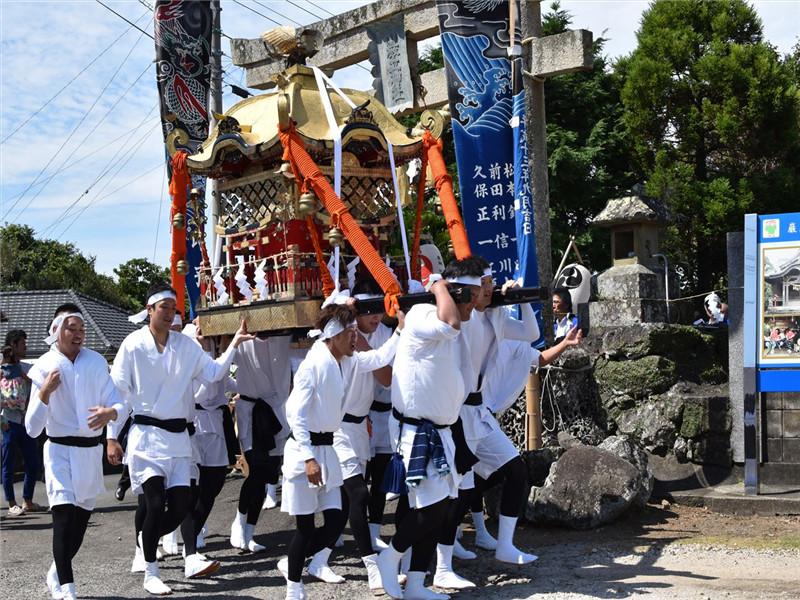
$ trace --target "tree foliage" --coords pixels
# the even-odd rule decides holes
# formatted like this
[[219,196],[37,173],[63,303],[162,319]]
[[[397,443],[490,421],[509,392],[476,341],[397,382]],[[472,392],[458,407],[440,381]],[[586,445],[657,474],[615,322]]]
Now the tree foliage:
[[40,240],[35,238],[34,229],[25,225],[8,224],[0,229],[0,287],[5,290],[38,290],[71,288],[86,294],[126,308],[132,308],[111,277],[96,273],[95,268],[95,257],[85,257],[75,246],[52,240]]
[[118,280],[117,285],[120,292],[127,298],[130,305],[139,309],[143,306],[149,286],[156,281],[170,281],[170,274],[168,269],[157,265],[144,258],[134,258],[118,266],[114,271]]
[[685,0],[681,2],[655,0],[643,15],[637,49],[616,66],[623,83],[624,116],[638,168],[646,179],[648,192],[667,201],[678,221],[672,228],[668,250],[673,259],[686,266],[688,288],[706,290],[717,286],[726,273],[725,232],[741,230],[744,212],[779,212],[797,209],[797,195],[800,190],[797,69],[790,56],[782,60],[773,47],[764,41],[761,23],[754,9],[742,0]]

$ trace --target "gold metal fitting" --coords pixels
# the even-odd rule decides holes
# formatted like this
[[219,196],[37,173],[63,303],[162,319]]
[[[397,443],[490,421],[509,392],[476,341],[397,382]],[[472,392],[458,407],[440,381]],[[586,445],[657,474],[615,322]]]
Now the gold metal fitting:
[[201,195],[202,191],[200,188],[192,188],[190,191],[190,196],[198,197]]
[[298,211],[301,216],[314,215],[317,211],[318,207],[316,197],[313,192],[307,191],[300,195],[298,203]]
[[330,245],[333,247],[341,247],[344,240],[344,236],[341,230],[336,227],[330,229],[327,237]]
[[189,263],[185,260],[179,260],[176,264],[176,270],[180,275],[185,276],[189,271]]
[[184,229],[186,224],[186,217],[184,213],[179,213],[175,214],[173,218],[172,223],[173,228],[178,229]]

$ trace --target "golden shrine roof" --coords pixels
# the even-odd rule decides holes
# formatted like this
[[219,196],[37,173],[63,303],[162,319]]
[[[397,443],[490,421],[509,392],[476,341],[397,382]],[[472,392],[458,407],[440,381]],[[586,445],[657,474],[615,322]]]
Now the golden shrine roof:
[[[293,65],[280,78],[278,91],[247,98],[233,105],[213,128],[199,151],[188,158],[187,164],[192,171],[211,175],[233,156],[240,160],[239,153],[252,162],[277,163],[280,159],[279,123],[285,127],[291,117],[307,149],[318,160],[333,159],[333,140],[313,71],[305,66]],[[401,164],[419,155],[421,148],[421,137],[410,136],[405,127],[398,122],[384,105],[369,93],[350,89],[343,91],[358,108],[352,109],[336,92],[328,91],[336,122],[343,133],[343,148],[357,156],[365,146],[357,142],[368,141],[373,160],[376,151],[383,160],[388,160],[387,140],[393,145],[396,163]]]

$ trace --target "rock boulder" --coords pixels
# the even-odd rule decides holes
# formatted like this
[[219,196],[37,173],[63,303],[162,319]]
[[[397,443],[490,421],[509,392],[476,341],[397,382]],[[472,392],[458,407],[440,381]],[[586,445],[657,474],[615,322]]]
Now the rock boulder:
[[607,450],[583,445],[568,449],[552,467],[549,476],[542,487],[532,487],[524,514],[528,520],[538,523],[558,524],[577,529],[590,529],[615,520],[641,495],[642,478],[638,469],[629,462]]

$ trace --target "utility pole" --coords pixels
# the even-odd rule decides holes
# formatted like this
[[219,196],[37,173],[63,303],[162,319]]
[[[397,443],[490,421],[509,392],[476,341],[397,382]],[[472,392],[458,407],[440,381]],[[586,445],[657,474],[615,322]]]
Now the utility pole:
[[[222,97],[222,85],[221,14],[220,0],[211,0],[212,25],[211,52],[210,104],[212,113],[223,114]],[[216,226],[218,222],[219,214],[218,182],[213,178],[210,182],[211,198],[209,206],[210,210],[211,243],[212,253],[210,267],[217,266],[220,257],[217,247],[217,239]],[[213,123],[216,124],[216,120],[212,115]]]

